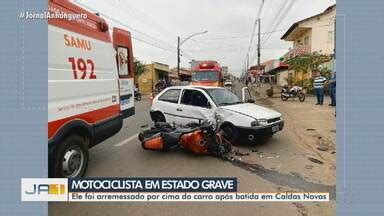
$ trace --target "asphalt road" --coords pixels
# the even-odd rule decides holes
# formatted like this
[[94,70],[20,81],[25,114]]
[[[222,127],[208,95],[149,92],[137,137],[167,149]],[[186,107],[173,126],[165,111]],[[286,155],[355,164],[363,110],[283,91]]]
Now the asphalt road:
[[[274,135],[272,139],[257,146],[239,147],[241,151],[251,153],[242,159],[247,163],[260,165],[265,168],[259,172],[253,172],[225,161],[208,156],[197,156],[180,150],[165,153],[148,151],[142,149],[137,137],[142,125],[151,125],[149,113],[150,102],[145,98],[141,101],[136,103],[136,115],[125,120],[123,128],[119,133],[90,150],[90,159],[86,177],[120,177],[161,176],[192,177],[199,176],[238,177],[238,192],[268,192],[295,191],[313,191],[328,190],[328,185],[323,185],[320,178],[322,172],[321,168],[314,167],[309,170],[302,167],[309,162],[305,157],[305,151],[296,144],[297,140],[286,130]],[[201,216],[208,215],[212,216],[217,215],[306,215],[334,215],[335,202],[325,203],[316,203],[302,204],[284,202],[280,203],[49,203],[49,215],[155,215],[159,216],[172,215],[197,215]],[[241,86],[238,82],[233,90],[240,92]]]

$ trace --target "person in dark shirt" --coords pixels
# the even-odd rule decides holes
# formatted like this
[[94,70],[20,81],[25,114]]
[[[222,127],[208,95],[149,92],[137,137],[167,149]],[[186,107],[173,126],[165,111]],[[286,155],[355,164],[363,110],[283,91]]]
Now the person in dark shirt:
[[336,106],[336,71],[335,71],[332,77],[329,81],[329,89],[330,87],[329,91],[331,99],[331,104],[328,105],[331,106]]

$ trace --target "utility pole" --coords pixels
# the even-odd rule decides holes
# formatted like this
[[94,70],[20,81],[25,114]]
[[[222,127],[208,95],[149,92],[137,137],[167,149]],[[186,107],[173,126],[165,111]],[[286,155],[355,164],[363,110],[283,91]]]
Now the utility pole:
[[178,35],[177,42],[177,72],[178,78],[180,81],[180,38]]
[[247,54],[246,62],[245,67],[245,71],[246,79],[248,79],[249,73],[249,69],[248,71],[249,67],[249,54]]
[[257,57],[258,71],[260,68],[260,55],[261,57],[260,50],[260,33],[261,35],[260,30],[260,17],[258,20],[258,40],[257,53]]
[[181,41],[180,42],[180,38],[178,35],[177,40],[177,72],[179,80],[180,80],[180,46],[183,44],[189,39],[195,36],[207,33],[209,31],[205,31],[201,32],[195,33],[185,38]]

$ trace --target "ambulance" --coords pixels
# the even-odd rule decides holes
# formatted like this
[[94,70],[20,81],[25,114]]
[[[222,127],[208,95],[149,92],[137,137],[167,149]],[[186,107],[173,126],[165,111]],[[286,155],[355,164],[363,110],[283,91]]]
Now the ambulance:
[[84,176],[87,168],[89,156],[88,150],[92,147],[117,133],[122,127],[123,119],[133,115],[135,111],[134,102],[134,74],[131,36],[129,32],[118,28],[110,28],[104,19],[66,0],[49,0],[49,9],[51,13],[81,14],[86,17],[82,19],[58,19],[52,18],[48,19],[48,153],[49,177],[57,177],[72,178]]

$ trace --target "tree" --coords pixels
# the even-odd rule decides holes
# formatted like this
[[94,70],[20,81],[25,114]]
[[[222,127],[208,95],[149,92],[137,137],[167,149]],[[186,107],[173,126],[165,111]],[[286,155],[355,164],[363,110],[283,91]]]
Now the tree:
[[[331,60],[331,56],[323,54],[320,52],[313,52],[313,53],[297,56],[290,59],[285,60],[285,63],[289,64],[290,69],[294,70],[295,72],[299,72],[306,73],[310,71],[318,71],[320,72],[322,76],[329,78],[330,76],[330,72],[331,72],[328,68],[324,66],[324,63],[328,62]],[[312,82],[312,78],[304,80],[303,81],[302,79],[300,85],[305,87],[309,90],[311,90]]]
[[137,78],[146,71],[145,64],[139,60],[135,58],[134,59],[134,73],[136,78]]
[[[319,71],[325,73],[329,71],[323,64],[330,61],[331,60],[331,56],[322,54],[319,52],[312,52],[314,53],[301,55],[287,60],[284,62],[290,65],[288,66],[295,71],[303,72],[314,71]],[[321,74],[325,76],[328,74]]]

